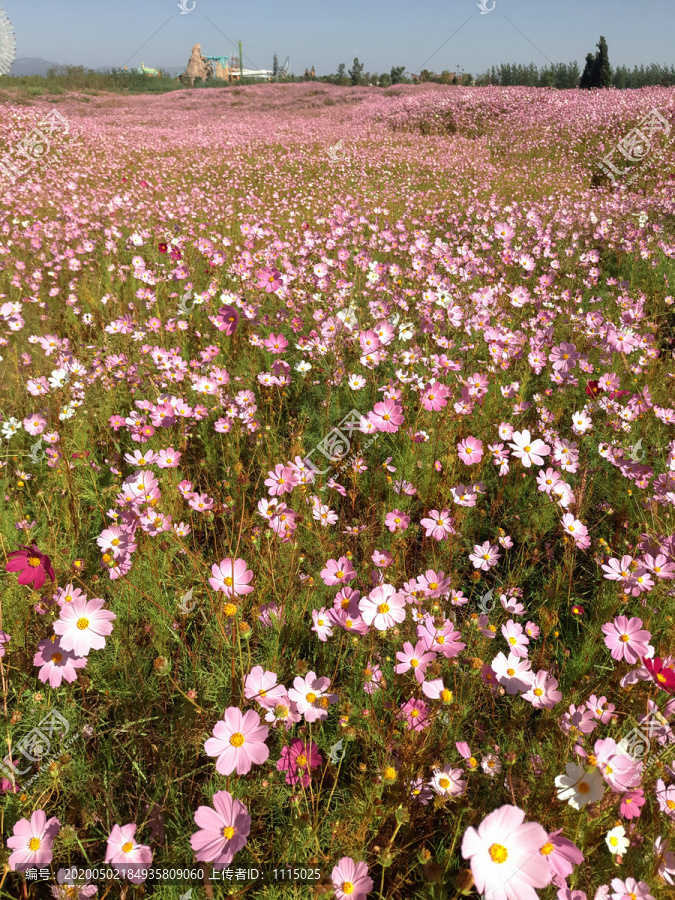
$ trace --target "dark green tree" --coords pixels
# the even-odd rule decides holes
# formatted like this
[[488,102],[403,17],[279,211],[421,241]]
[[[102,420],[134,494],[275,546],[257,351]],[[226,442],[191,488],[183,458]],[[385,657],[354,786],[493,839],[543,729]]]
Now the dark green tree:
[[593,87],[603,88],[607,88],[611,87],[612,81],[612,74],[609,59],[607,42],[604,36],[601,36],[597,45],[598,51],[595,58],[593,73]]
[[394,66],[391,70],[390,75],[392,84],[397,84],[402,83],[405,71],[405,66]]
[[389,87],[392,83],[392,79],[390,73],[383,73],[380,77],[380,82],[379,82],[382,87]]
[[358,85],[362,83],[364,66],[359,60],[358,58],[354,58],[352,68],[347,72],[351,80],[351,84],[354,86]]
[[582,89],[589,89],[594,86],[593,81],[595,61],[595,58],[592,53],[586,55],[585,67],[581,77],[579,87]]

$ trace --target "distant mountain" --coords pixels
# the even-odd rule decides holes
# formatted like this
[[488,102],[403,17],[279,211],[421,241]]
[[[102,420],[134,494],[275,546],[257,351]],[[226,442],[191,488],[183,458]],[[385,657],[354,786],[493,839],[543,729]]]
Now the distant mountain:
[[24,57],[15,59],[9,74],[12,76],[46,76],[48,71],[53,68],[59,70],[62,68],[59,64],[40,58],[30,58]]

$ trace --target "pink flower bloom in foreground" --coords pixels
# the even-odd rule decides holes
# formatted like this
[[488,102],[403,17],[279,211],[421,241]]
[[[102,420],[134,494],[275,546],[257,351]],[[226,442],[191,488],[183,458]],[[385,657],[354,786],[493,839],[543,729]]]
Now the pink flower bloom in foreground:
[[262,289],[263,287],[267,293],[274,292],[283,285],[283,282],[281,274],[274,266],[262,269],[258,274],[258,287]]
[[11,640],[11,636],[7,633],[0,630],[0,659],[5,655],[5,649],[4,644],[9,642]]
[[287,492],[290,494],[300,481],[293,467],[277,464],[273,471],[268,472],[268,477],[265,482],[271,496],[280,496]]
[[620,615],[615,618],[613,622],[604,624],[601,631],[605,634],[605,643],[615,661],[624,659],[631,665],[635,664],[642,656],[646,656],[648,651],[648,643],[651,637],[651,632],[642,629],[642,622],[640,618],[634,617],[628,620],[626,616]]
[[542,441],[538,439],[532,439],[531,434],[528,429],[521,432],[515,431],[512,436],[513,440],[509,445],[513,451],[513,457],[521,459],[523,466],[530,468],[533,462],[537,465],[542,466],[544,461],[543,457],[550,454],[550,447]]
[[62,607],[59,619],[53,623],[53,631],[61,637],[59,646],[67,651],[71,651],[78,657],[86,657],[91,649],[97,650],[104,649],[106,642],[105,637],[111,634],[113,627],[111,623],[117,618],[115,614],[103,608],[104,600],[100,598],[94,598],[88,602],[85,597],[81,597]]
[[425,537],[432,537],[438,541],[444,540],[448,535],[456,533],[453,524],[453,518],[451,517],[449,509],[445,508],[441,511],[431,509],[427,517],[421,520],[420,525],[426,529]]
[[377,587],[367,596],[362,598],[359,603],[359,610],[363,619],[367,625],[371,625],[381,632],[404,621],[406,614],[405,607],[406,603],[402,594],[396,592],[395,588],[389,584],[382,584]]
[[399,718],[403,718],[407,720],[409,730],[418,732],[429,726],[431,723],[428,716],[428,705],[423,701],[412,698],[400,707]]
[[540,850],[541,855],[548,859],[550,864],[554,883],[558,886],[564,886],[566,878],[571,874],[575,866],[584,861],[584,856],[573,842],[561,836],[562,828],[548,835],[547,843]]
[[285,780],[287,784],[293,785],[301,784],[304,788],[309,785],[311,778],[311,770],[320,766],[323,762],[323,758],[319,752],[317,747],[312,741],[306,742],[298,738],[291,740],[290,746],[284,746],[281,751],[281,757],[276,764],[277,770],[286,772]]
[[369,415],[369,419],[378,431],[393,433],[398,431],[400,426],[404,420],[403,408],[397,401],[390,399],[375,404],[373,410]]
[[87,661],[86,657],[79,658],[73,653],[65,650],[57,639],[54,643],[48,638],[40,642],[38,649],[34,657],[33,664],[41,667],[37,677],[44,683],[49,682],[52,688],[58,688],[64,679],[69,683],[75,682],[77,675],[77,670],[86,667]]
[[195,822],[200,830],[191,836],[190,841],[196,860],[200,862],[211,862],[217,866],[229,866],[237,852],[245,846],[250,832],[251,818],[244,804],[239,800],[233,799],[229,792],[222,790],[213,795],[213,809],[206,806],[199,806],[194,815]]
[[483,444],[480,440],[471,436],[457,444],[458,458],[468,465],[479,463],[482,459],[483,455]]
[[643,789],[636,789],[636,790],[628,792],[623,796],[620,807],[620,812],[623,817],[628,819],[639,818],[642,806],[646,803]]
[[128,880],[133,883],[140,883],[145,880],[141,874],[136,874],[136,870],[140,870],[147,867],[152,861],[153,855],[149,846],[137,844],[134,839],[137,826],[134,822],[123,826],[115,824],[108,839],[105,858],[104,862],[115,864],[123,863],[124,864],[119,870],[122,875],[127,877],[127,869],[131,870],[128,875]]
[[447,405],[447,398],[450,393],[450,389],[446,386],[439,382],[433,381],[425,390],[421,397],[421,403],[424,409],[428,411],[437,411]]
[[474,550],[472,554],[469,554],[469,558],[476,569],[481,569],[487,572],[491,567],[496,566],[501,555],[498,551],[498,545],[491,545],[488,540],[481,545],[474,545]]
[[12,871],[22,872],[31,867],[40,867],[49,865],[52,861],[53,855],[52,848],[54,839],[61,827],[58,818],[52,817],[48,821],[44,810],[37,810],[32,813],[31,819],[21,819],[14,824],[13,835],[7,839],[7,846],[14,851],[7,860]]
[[235,771],[239,774],[247,774],[251,769],[253,764],[263,764],[269,756],[269,749],[265,743],[269,732],[268,726],[262,724],[257,712],[250,710],[243,714],[237,707],[230,707],[225,711],[223,719],[217,722],[213,731],[213,736],[205,741],[204,749],[207,755],[217,757],[216,768],[220,774],[229,775]]
[[469,827],[463,837],[461,851],[464,858],[469,859],[477,891],[493,900],[539,900],[535,889],[546,887],[552,879],[550,862],[538,851],[548,842],[547,832],[537,823],[524,823],[525,812],[515,806],[505,805],[489,814],[477,829]]
[[229,597],[246,595],[255,589],[249,584],[253,578],[253,572],[247,568],[246,562],[240,558],[235,559],[226,558],[217,565],[212,565],[212,571],[213,577],[209,578],[209,583],[214,590],[221,590]]
[[331,680],[326,676],[318,677],[314,671],[310,671],[304,678],[298,676],[294,679],[293,686],[288,692],[289,699],[295,702],[298,712],[304,716],[306,722],[311,723],[317,720],[325,720],[328,715],[328,707],[333,703],[337,702],[337,694],[327,693]]
[[218,313],[215,318],[216,327],[227,335],[232,335],[236,329],[239,321],[239,314],[235,307],[227,305],[219,308]]
[[394,671],[399,675],[413,668],[416,680],[420,683],[424,681],[427,666],[435,659],[436,653],[426,651],[426,646],[424,641],[420,640],[416,644],[414,648],[410,642],[405,642],[403,646],[403,651],[396,652],[396,656],[400,663],[394,667]]
[[637,882],[633,877],[629,877],[624,880],[616,878],[612,880],[611,885],[613,892],[611,895],[611,900],[656,900],[650,892],[649,885],[643,881]]
[[385,518],[385,526],[393,533],[403,532],[410,524],[410,516],[404,514],[399,509],[395,509],[388,513]]
[[275,335],[274,333],[270,333],[269,337],[262,343],[268,351],[274,354],[278,354],[283,353],[288,346],[288,341],[282,333]]
[[352,858],[344,856],[332,870],[331,877],[336,900],[366,900],[367,894],[374,888],[374,882],[368,875],[368,865],[364,862],[355,862]]
[[326,563],[326,567],[321,571],[321,576],[325,584],[329,586],[346,583],[356,577],[356,573],[351,562],[347,557],[342,556],[336,561],[331,559]]
[[21,544],[22,549],[9,553],[6,568],[6,572],[19,572],[18,583],[24,585],[32,584],[33,590],[38,590],[43,586],[47,575],[55,583],[55,574],[49,557],[38,549],[37,545],[33,544],[30,548]]

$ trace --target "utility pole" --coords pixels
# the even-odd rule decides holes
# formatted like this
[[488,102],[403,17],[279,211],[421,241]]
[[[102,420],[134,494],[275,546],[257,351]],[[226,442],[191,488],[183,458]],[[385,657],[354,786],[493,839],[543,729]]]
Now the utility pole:
[[240,78],[240,83],[243,79],[243,65],[242,46],[242,42],[240,39],[238,42],[239,56]]

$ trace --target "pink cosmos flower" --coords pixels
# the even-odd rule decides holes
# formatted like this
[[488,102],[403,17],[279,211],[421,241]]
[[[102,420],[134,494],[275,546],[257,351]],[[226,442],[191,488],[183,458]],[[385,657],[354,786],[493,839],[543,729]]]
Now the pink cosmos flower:
[[407,529],[410,523],[410,516],[407,516],[398,509],[395,509],[388,513],[385,518],[385,526],[393,533],[399,533]]
[[[319,639],[324,643],[332,634],[332,619],[324,606],[319,610],[313,610],[312,613],[313,624],[310,630],[316,633]],[[335,609],[329,612],[334,613]]]
[[477,830],[470,826],[464,834],[461,850],[463,857],[470,860],[476,890],[492,900],[539,900],[535,888],[544,888],[553,880],[549,861],[538,851],[547,843],[547,832],[537,823],[524,823],[525,812],[514,806],[506,805],[489,814],[480,825]]
[[98,887],[89,883],[78,883],[74,881],[69,870],[60,867],[57,873],[56,878],[57,884],[52,886],[51,893],[54,900],[89,900],[98,893]]
[[672,666],[666,666],[661,658],[657,657],[650,659],[643,657],[641,661],[654,682],[662,689],[671,694],[675,693],[675,671]]
[[436,654],[426,650],[424,641],[418,641],[413,649],[411,642],[405,642],[403,646],[403,651],[399,651],[395,654],[400,663],[394,667],[394,671],[399,675],[413,668],[416,680],[420,683],[424,681],[426,670],[430,662],[434,661]]
[[228,335],[232,335],[236,330],[239,320],[239,314],[236,308],[230,305],[226,305],[218,309],[218,313],[215,318],[215,324],[218,329]]
[[367,894],[374,888],[374,882],[368,875],[368,865],[364,862],[356,862],[351,858],[346,856],[341,858],[337,865],[333,869],[331,875],[332,883],[335,894],[335,900],[366,900]]
[[491,667],[496,676],[498,681],[505,689],[509,695],[514,695],[519,692],[525,692],[531,687],[534,676],[531,671],[531,663],[526,658],[522,658],[511,653],[506,657],[501,652],[492,660]]
[[9,642],[11,640],[11,636],[7,633],[1,630],[0,631],[0,658],[4,657],[6,651],[4,645],[4,644]]
[[291,493],[297,485],[299,481],[296,471],[293,467],[277,464],[273,471],[268,472],[268,477],[265,481],[268,491],[271,496],[280,496],[286,493]]
[[629,621],[625,615],[616,616],[613,622],[604,624],[601,629],[605,636],[605,643],[615,661],[624,659],[631,665],[635,664],[642,656],[646,656],[648,651],[648,643],[651,637],[651,632],[642,629],[642,622],[641,618],[633,617]]
[[529,645],[529,639],[525,636],[522,625],[510,620],[501,627],[502,634],[509,644],[510,651],[515,656],[523,658],[527,656],[527,645]]
[[286,688],[281,684],[277,684],[277,677],[276,673],[270,671],[266,671],[259,665],[254,667],[244,680],[244,695],[246,699],[256,699],[262,705],[263,703],[267,704],[286,695]]
[[401,706],[398,717],[407,720],[409,730],[419,732],[432,724],[428,716],[429,706],[423,701],[412,698]]
[[318,720],[322,721],[327,718],[329,706],[337,701],[338,695],[326,692],[330,685],[330,679],[326,677],[318,677],[314,671],[309,671],[305,677],[298,676],[294,679],[293,686],[288,692],[289,698],[296,703],[298,712],[302,714],[308,723],[312,723]]
[[460,796],[465,792],[467,784],[466,780],[461,778],[464,773],[463,769],[459,768],[453,768],[451,764],[448,764],[441,769],[435,769],[431,779],[428,783],[434,792],[440,796],[453,797]]
[[479,464],[483,456],[483,445],[481,440],[470,436],[457,444],[458,458],[468,465]]
[[446,659],[455,658],[467,645],[460,641],[461,632],[455,629],[453,620],[444,620],[441,626],[437,627],[433,617],[428,615],[423,624],[417,624],[417,634],[427,650],[442,654]]
[[243,714],[237,707],[229,707],[224,714],[223,720],[217,722],[213,731],[213,736],[205,742],[204,749],[207,755],[217,757],[216,768],[220,774],[229,775],[235,770],[238,774],[247,774],[251,769],[253,764],[263,764],[269,756],[269,749],[265,743],[269,732],[268,726],[263,725],[257,712],[250,710]]
[[551,709],[555,705],[562,700],[562,693],[557,690],[558,685],[558,681],[543,670],[539,670],[535,676],[529,690],[522,695],[523,699],[530,703],[536,709],[542,708]]
[[9,553],[6,568],[6,572],[19,572],[18,583],[24,585],[32,584],[33,590],[38,590],[43,586],[47,575],[55,583],[55,574],[49,556],[41,552],[35,543],[31,547],[19,545],[22,549]]
[[588,529],[581,521],[577,519],[571,514],[567,512],[562,519],[562,525],[565,532],[572,537],[576,544],[586,544],[588,537]]
[[404,420],[403,408],[396,400],[389,399],[375,404],[373,411],[369,415],[369,419],[378,431],[393,433],[398,431],[400,426]]
[[116,864],[123,863],[123,867],[115,866],[123,876],[133,883],[140,883],[145,880],[140,872],[136,871],[147,867],[152,861],[153,855],[149,846],[137,844],[134,839],[137,826],[134,822],[123,826],[115,824],[108,839],[105,859],[106,863]]
[[656,787],[655,791],[660,810],[672,820],[675,820],[675,785],[671,784],[667,786],[663,780],[659,778],[656,783]]
[[239,800],[233,799],[229,792],[222,790],[213,795],[213,809],[206,806],[199,806],[194,815],[195,822],[200,830],[193,834],[189,840],[195,853],[195,859],[200,862],[211,862],[216,866],[229,866],[237,852],[245,846],[250,832],[251,818],[244,804]]
[[428,411],[437,411],[443,408],[447,405],[447,398],[450,393],[450,389],[446,386],[434,380],[425,390],[421,397],[421,403],[424,409]]
[[629,755],[621,751],[613,737],[595,741],[594,752],[597,767],[612,791],[619,793],[637,787],[640,782],[640,772],[637,762]]
[[178,466],[182,453],[175,451],[171,446],[165,450],[160,450],[156,462],[157,466],[162,469],[175,468]]
[[610,895],[612,900],[655,900],[650,891],[649,885],[643,881],[637,882],[633,877],[628,877],[624,881],[618,878],[612,879],[611,886],[614,892]]
[[215,591],[222,590],[227,597],[241,596],[248,594],[255,589],[249,584],[253,578],[253,572],[247,568],[246,562],[240,558],[235,559],[226,558],[217,565],[212,565],[212,576],[209,580],[210,585]]
[[94,598],[87,602],[86,597],[81,597],[62,607],[59,619],[53,623],[53,631],[61,637],[59,646],[66,651],[72,651],[76,657],[86,657],[91,649],[99,650],[104,648],[106,643],[105,637],[111,634],[113,629],[112,622],[117,618],[115,614],[103,608],[104,600],[100,598]]
[[336,561],[330,558],[321,573],[321,577],[326,585],[331,586],[337,584],[343,584],[351,580],[356,577],[356,573],[350,560],[346,556],[342,556]]
[[371,625],[380,631],[384,631],[404,621],[406,615],[405,608],[405,599],[392,585],[384,583],[378,586],[367,596],[362,598],[359,603],[359,610],[363,619],[367,625]]
[[49,682],[52,688],[58,688],[64,679],[70,684],[77,679],[77,670],[86,667],[88,659],[77,657],[74,653],[64,650],[59,641],[47,638],[39,643],[37,652],[34,657],[33,664],[41,667],[37,677],[44,683]]
[[620,812],[623,817],[628,819],[639,818],[642,806],[646,803],[643,789],[637,789],[626,793],[622,797],[620,808]]
[[288,346],[288,342],[284,335],[280,332],[277,336],[272,332],[266,340],[262,343],[268,351],[274,354],[278,354],[283,353]]
[[491,567],[496,566],[501,555],[498,551],[498,545],[491,545],[488,540],[481,545],[474,545],[474,550],[472,554],[469,554],[469,558],[476,569],[480,569],[487,572]]
[[281,756],[276,765],[277,770],[286,772],[285,780],[287,784],[295,786],[300,783],[304,788],[309,785],[311,778],[311,770],[322,765],[323,759],[316,745],[311,741],[306,742],[298,738],[294,738],[288,746],[284,746],[281,751]]
[[541,466],[544,462],[543,457],[550,453],[550,447],[542,441],[538,439],[532,439],[531,434],[528,429],[521,432],[515,431],[512,436],[514,441],[509,445],[513,451],[513,456],[520,459],[524,467],[531,467],[532,463]]
[[258,287],[262,289],[264,288],[267,293],[273,292],[279,289],[283,284],[281,273],[273,266],[262,269],[258,274]]
[[450,513],[449,509],[445,508],[441,511],[431,509],[427,517],[421,520],[420,525],[426,529],[425,537],[433,537],[434,540],[440,541],[445,539],[451,534],[456,534],[455,530],[453,526],[454,520]]
[[24,818],[17,821],[13,829],[13,835],[7,839],[7,847],[13,850],[8,860],[11,871],[25,872],[26,868],[48,866],[52,862],[53,856],[52,848],[54,840],[61,827],[59,818],[53,817],[48,820],[43,810],[37,810],[32,813],[30,820]]

